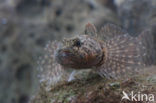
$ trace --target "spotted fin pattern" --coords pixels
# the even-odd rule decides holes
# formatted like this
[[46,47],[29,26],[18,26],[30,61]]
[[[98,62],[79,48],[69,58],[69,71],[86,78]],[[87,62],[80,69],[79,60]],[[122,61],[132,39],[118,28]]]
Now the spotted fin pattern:
[[123,30],[123,29],[118,26],[117,25],[108,23],[109,24],[105,24],[101,29],[98,36],[101,38],[99,39],[105,40],[109,40],[116,36],[123,35],[121,34],[126,34],[127,32]]
[[142,42],[137,38],[132,37],[127,34],[123,34],[125,35],[118,36],[113,38],[113,39],[106,41],[104,48],[106,48],[104,52],[105,52],[105,59],[103,65],[97,68],[98,73],[102,76],[105,76],[109,78],[116,78],[135,72],[133,71],[137,72],[138,69],[143,67],[144,65],[142,59],[143,54],[144,56],[144,52],[143,52],[145,48],[142,46]]
[[54,57],[55,59],[55,53],[57,48],[59,48],[59,43],[55,41],[54,42],[50,42],[46,45],[45,50],[45,54],[44,56],[39,58],[38,65],[39,65],[38,67],[39,73],[38,78],[39,76],[40,83],[44,83],[45,85],[46,90],[49,90],[51,85],[55,85],[55,84],[59,82],[57,81],[63,81],[61,80],[65,79],[66,75],[66,73],[63,68],[60,64],[56,63]]

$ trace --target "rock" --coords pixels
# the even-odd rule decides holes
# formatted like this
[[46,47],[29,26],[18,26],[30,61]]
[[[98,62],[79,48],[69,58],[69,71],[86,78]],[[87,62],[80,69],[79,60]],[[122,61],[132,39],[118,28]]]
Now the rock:
[[[39,92],[32,98],[30,103],[45,103],[43,102],[50,103],[102,103],[106,102],[111,103],[120,103],[121,101],[122,96],[123,98],[123,91],[127,92],[125,93],[130,93],[133,91],[134,93],[147,94],[151,94],[156,95],[156,83],[154,82],[147,82],[152,79],[148,77],[151,75],[153,76],[156,75],[150,72],[146,72],[145,74],[141,73],[135,76],[129,78],[125,81],[122,81],[125,79],[123,78],[115,80],[111,80],[103,78],[95,74],[88,75],[86,78],[78,79],[71,82],[62,83],[55,86],[54,87],[52,86],[50,91],[47,91],[43,88],[45,87],[40,87]],[[123,100],[122,100],[124,103],[128,103],[131,101]],[[153,67],[153,71],[154,69],[156,67]],[[150,68],[145,68],[148,69],[152,69]]]

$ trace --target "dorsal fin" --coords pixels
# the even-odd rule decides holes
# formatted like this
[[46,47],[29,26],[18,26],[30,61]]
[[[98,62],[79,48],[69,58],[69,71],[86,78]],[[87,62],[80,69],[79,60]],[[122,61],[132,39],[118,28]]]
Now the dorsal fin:
[[109,24],[105,24],[101,29],[99,33],[99,37],[103,39],[104,40],[109,40],[116,36],[124,34],[127,34],[127,32],[118,26],[117,25],[108,23]]
[[87,24],[86,24],[85,29],[85,33],[86,35],[95,36],[93,37],[97,36],[97,30],[95,26],[93,24],[89,23]]

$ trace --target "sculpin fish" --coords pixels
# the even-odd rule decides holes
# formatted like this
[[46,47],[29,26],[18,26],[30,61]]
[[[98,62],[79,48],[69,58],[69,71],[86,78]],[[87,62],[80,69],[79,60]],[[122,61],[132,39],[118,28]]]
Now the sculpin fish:
[[[146,48],[143,44],[142,42],[143,42],[141,38],[143,36],[134,37],[130,36],[126,31],[120,28],[120,27],[113,24],[107,24],[103,26],[99,32],[97,31],[96,27],[92,24],[88,23],[85,28],[85,29],[84,33],[71,38],[65,39],[61,42],[54,42],[47,45],[46,49],[48,53],[44,59],[42,59],[41,67],[44,69],[49,69],[52,77],[54,79],[58,78],[66,72],[63,72],[69,69],[77,70],[84,69],[90,69],[96,72],[103,77],[113,78],[117,78],[130,73],[132,74],[145,66],[144,60],[143,59],[145,55],[146,57]],[[144,35],[148,32],[144,31],[141,35]],[[73,76],[73,73],[70,74]],[[71,79],[70,77],[69,82]]]

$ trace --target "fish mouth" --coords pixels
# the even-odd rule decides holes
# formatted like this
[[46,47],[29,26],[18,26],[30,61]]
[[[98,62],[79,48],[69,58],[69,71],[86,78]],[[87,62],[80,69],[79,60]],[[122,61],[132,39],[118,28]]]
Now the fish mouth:
[[[57,51],[55,59],[56,59],[57,63],[58,63],[63,66],[69,68],[80,69],[82,69],[87,68],[85,67],[89,68],[88,67],[86,63],[81,61],[80,57],[77,56],[79,55],[74,54],[74,52],[72,50],[68,49],[61,49]],[[83,66],[84,68],[82,68]]]
[[72,57],[72,53],[68,50],[64,49],[59,49],[57,52],[55,57],[57,62],[60,64],[66,66],[64,65],[68,65],[72,64],[71,57]]

